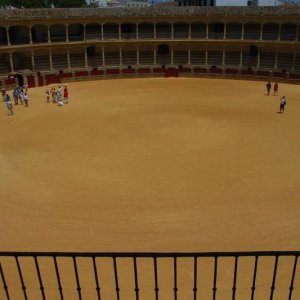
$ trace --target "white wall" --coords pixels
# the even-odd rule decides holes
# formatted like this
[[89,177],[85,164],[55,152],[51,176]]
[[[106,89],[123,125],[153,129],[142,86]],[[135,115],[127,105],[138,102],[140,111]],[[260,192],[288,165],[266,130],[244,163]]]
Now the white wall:
[[216,6],[247,6],[247,0],[216,0]]

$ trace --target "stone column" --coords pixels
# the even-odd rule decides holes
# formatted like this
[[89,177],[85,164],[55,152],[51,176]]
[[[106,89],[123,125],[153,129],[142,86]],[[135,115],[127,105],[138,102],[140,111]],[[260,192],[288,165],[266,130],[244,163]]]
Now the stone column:
[[139,39],[139,27],[137,22],[136,27],[136,39]]
[[157,35],[156,32],[156,23],[154,23],[154,38],[155,40]]
[[259,46],[258,48],[257,62],[257,69],[261,68],[260,67],[260,52],[261,48]]
[[153,53],[154,55],[154,67],[157,63],[156,52],[156,50],[155,48]]
[[227,23],[224,23],[224,30],[223,39],[226,39],[227,33]]
[[31,52],[31,56],[32,68],[33,72],[35,69],[35,63],[34,54],[35,53]]
[[103,29],[104,24],[101,24],[101,40],[105,39],[104,38],[104,27]]
[[281,40],[281,33],[282,25],[280,22],[279,27],[279,31],[277,40],[279,40],[277,41]]
[[66,28],[66,42],[69,42],[69,30],[68,29],[69,25],[67,23]]
[[243,49],[241,49],[240,54],[240,58],[239,67],[242,68],[243,64]]
[[188,31],[189,29],[188,34],[188,38],[191,39],[191,24],[189,21],[189,27]]
[[276,70],[278,67],[278,48],[276,48],[275,57],[275,62],[274,69]]
[[10,64],[11,71],[13,74],[14,70],[13,57],[13,54],[11,53],[9,54]]
[[121,39],[121,25],[120,23],[118,28],[119,32],[119,39]]
[[7,44],[10,45],[11,45],[9,33],[9,27],[6,27],[7,40]]
[[70,51],[71,50],[67,49],[67,59],[68,69],[71,69],[70,56]]
[[139,49],[137,49],[136,55],[137,63],[138,67],[140,63],[139,62]]
[[29,34],[30,44],[34,43],[33,42],[32,37],[32,26],[30,26],[29,29]]
[[189,46],[188,51],[188,65],[191,65],[191,50]]
[[85,53],[84,51],[85,59],[85,67],[87,70],[88,66],[88,59],[87,52],[87,48],[85,48]]
[[122,60],[122,49],[120,46],[119,51],[119,57],[120,61],[120,65],[121,67],[123,63]]
[[262,40],[263,38],[263,24],[261,24],[260,32],[260,36],[259,40]]
[[242,30],[241,35],[241,39],[244,40],[244,29],[245,23],[242,23]]
[[171,48],[171,65],[175,64],[174,63],[174,51],[172,46]]
[[102,45],[102,62],[104,68],[105,65],[105,49]]
[[210,24],[206,23],[206,39],[208,39],[209,31],[209,25]]
[[52,56],[52,52],[53,51],[49,50],[49,56],[50,66],[50,70],[53,70],[53,65]]
[[174,39],[174,23],[172,23],[171,26],[171,39]]
[[48,39],[48,43],[51,43],[51,39],[50,30],[50,26],[48,26],[47,29]]
[[86,41],[86,24],[83,24],[83,40]]

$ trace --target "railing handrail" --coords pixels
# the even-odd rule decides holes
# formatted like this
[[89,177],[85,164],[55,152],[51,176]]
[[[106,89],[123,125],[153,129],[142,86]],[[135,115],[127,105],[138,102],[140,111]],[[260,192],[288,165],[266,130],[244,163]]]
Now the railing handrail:
[[151,258],[156,257],[158,258],[177,257],[240,257],[273,256],[300,256],[300,251],[295,251],[249,251],[227,252],[30,252],[28,251],[24,252],[16,251],[0,251],[0,257],[8,256],[15,257],[75,257],[139,257],[149,257]]

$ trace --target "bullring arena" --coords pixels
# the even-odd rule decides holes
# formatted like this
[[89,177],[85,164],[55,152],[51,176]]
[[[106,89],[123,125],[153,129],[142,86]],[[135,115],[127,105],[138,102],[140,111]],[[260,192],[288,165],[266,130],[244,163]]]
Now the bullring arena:
[[[300,295],[298,257],[299,243],[300,144],[299,93],[300,64],[299,47],[299,11],[286,8],[251,8],[227,10],[223,8],[171,8],[144,10],[85,10],[88,16],[81,16],[80,10],[37,10],[35,19],[30,18],[32,11],[9,11],[3,20],[1,53],[2,83],[9,90],[21,81],[29,83],[30,107],[14,106],[14,116],[7,117],[4,102],[0,107],[1,182],[0,197],[1,246],[0,269],[1,299],[263,299],[298,299]],[[70,94],[70,102],[62,107],[46,102],[45,87],[57,87],[66,83]],[[267,80],[279,81],[279,96],[266,95],[265,84]],[[281,95],[287,96],[287,107],[285,113],[278,113]],[[214,251],[206,257],[197,254]]]

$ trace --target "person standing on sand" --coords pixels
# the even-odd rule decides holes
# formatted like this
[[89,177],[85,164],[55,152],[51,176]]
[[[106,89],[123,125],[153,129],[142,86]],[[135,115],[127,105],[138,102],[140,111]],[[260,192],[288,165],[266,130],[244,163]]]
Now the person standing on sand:
[[4,100],[6,104],[8,112],[8,115],[12,115],[14,114],[13,111],[13,106],[9,95],[7,93],[4,98]]
[[285,109],[285,106],[287,102],[286,103],[286,98],[287,97],[283,96],[280,101],[280,113],[283,113]]
[[67,85],[65,85],[64,90],[64,103],[68,103],[68,90]]
[[46,102],[49,103],[50,103],[50,91],[48,87],[45,92],[46,96]]
[[29,97],[27,93],[25,92],[23,96],[24,102],[25,107],[28,107]]
[[5,98],[6,92],[5,88],[2,88],[1,95],[2,93],[3,101],[5,101]]
[[267,95],[270,95],[270,93],[272,86],[270,80],[266,85],[267,91]]
[[278,91],[279,89],[278,82],[275,82],[274,87],[274,96],[278,96]]

